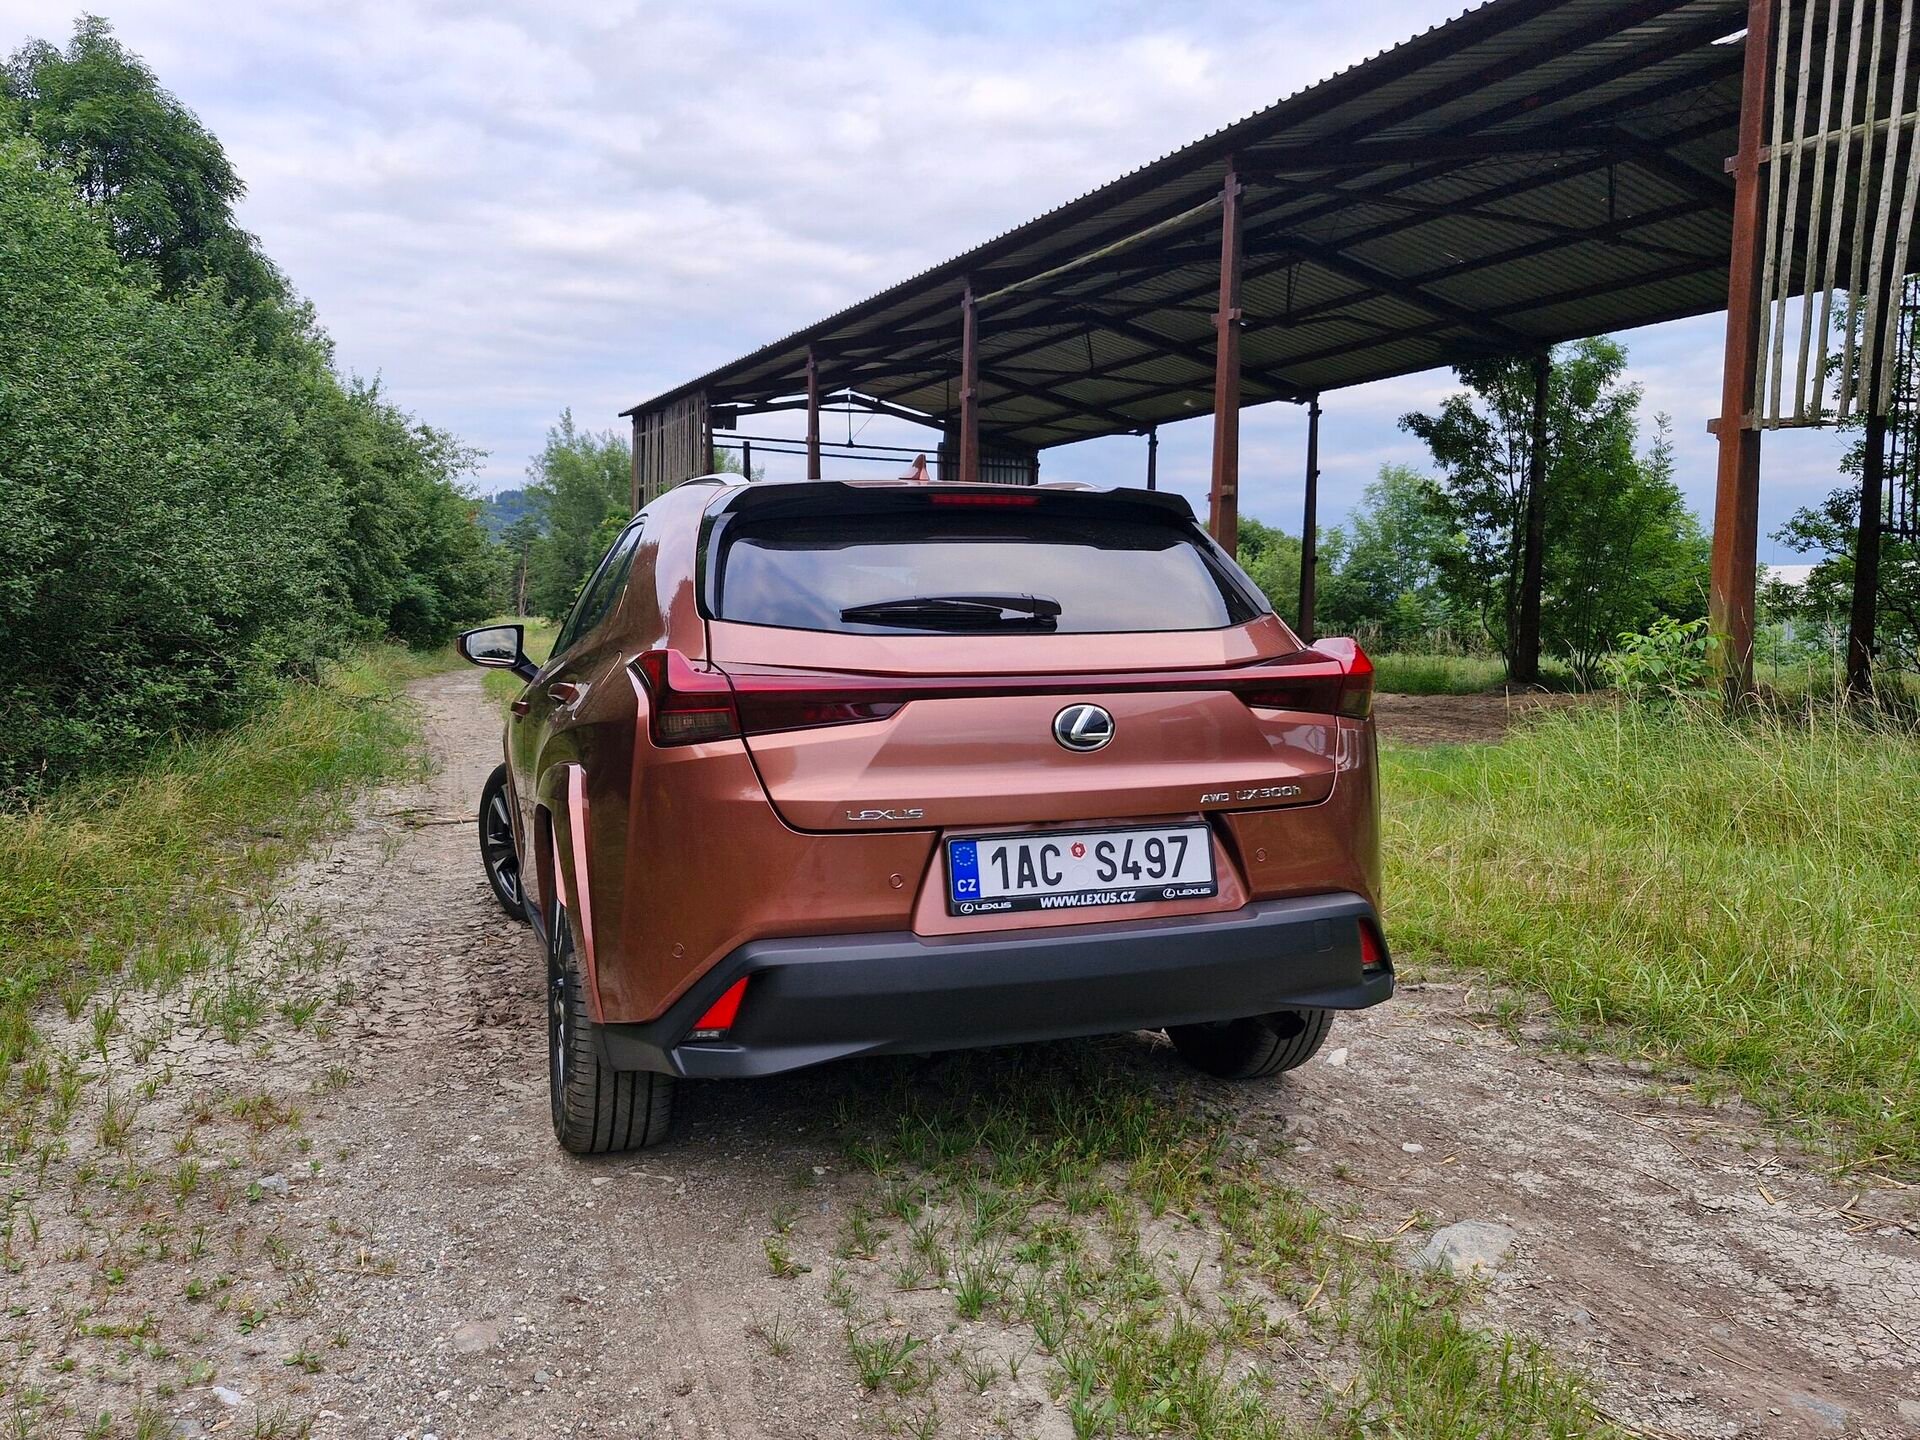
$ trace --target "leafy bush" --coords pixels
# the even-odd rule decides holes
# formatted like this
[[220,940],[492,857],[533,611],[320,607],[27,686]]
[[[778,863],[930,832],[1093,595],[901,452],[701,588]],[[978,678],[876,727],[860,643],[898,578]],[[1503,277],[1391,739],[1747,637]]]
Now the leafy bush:
[[1686,622],[1665,618],[1655,621],[1645,633],[1622,633],[1617,639],[1617,648],[1602,659],[1601,665],[1610,682],[1626,696],[1642,703],[1676,703],[1700,692],[1709,679],[1711,663],[1708,650],[1707,622],[1703,617]]
[[7,723],[0,731],[0,795],[33,793],[64,777],[139,756],[165,737],[227,725],[254,708],[285,674],[309,674],[353,640],[393,634],[416,646],[441,643],[457,624],[487,614],[494,563],[469,501],[453,484],[470,457],[447,437],[417,426],[367,386],[341,384],[309,312],[274,302],[232,303],[218,278],[164,294],[152,266],[120,259],[108,217],[32,139],[0,135],[0,515],[1,692],[7,695]]

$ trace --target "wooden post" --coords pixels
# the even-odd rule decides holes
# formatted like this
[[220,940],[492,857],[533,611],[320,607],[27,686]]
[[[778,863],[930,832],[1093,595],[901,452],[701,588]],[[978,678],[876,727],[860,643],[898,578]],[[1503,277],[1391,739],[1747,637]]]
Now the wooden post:
[[1158,447],[1157,426],[1148,428],[1147,437],[1146,488],[1149,492],[1157,490],[1157,451]]
[[812,347],[808,345],[806,361],[806,423],[807,479],[821,480],[820,402],[817,363]]
[[979,435],[977,353],[977,309],[973,290],[969,279],[962,294],[962,366],[960,400],[959,477],[960,483],[979,483]]
[[1543,582],[1548,430],[1547,421],[1551,358],[1543,351],[1532,359],[1532,374],[1534,387],[1524,505],[1522,561],[1518,613],[1511,639],[1510,679],[1523,683],[1538,682],[1541,650],[1541,607]]
[[1317,590],[1317,483],[1319,478],[1318,445],[1321,408],[1317,393],[1309,398],[1302,536],[1302,549],[1297,632],[1301,639],[1311,643],[1315,633]]
[[741,447],[742,459],[742,472],[745,479],[749,482],[753,479],[751,457],[751,441],[743,438]]
[[1222,189],[1222,226],[1218,308],[1214,318],[1216,328],[1213,443],[1209,526],[1215,540],[1229,555],[1237,553],[1237,504],[1239,449],[1241,286],[1241,189],[1233,159],[1229,157]]
[[1749,0],[1737,153],[1733,158],[1734,190],[1721,415],[1713,427],[1719,444],[1710,576],[1709,619],[1723,690],[1730,703],[1738,704],[1751,692],[1761,434],[1750,412],[1754,403],[1758,364],[1762,252],[1760,235],[1763,207],[1760,167],[1764,143],[1773,18],[1777,0]]
[[1867,389],[1869,409],[1864,428],[1861,493],[1856,542],[1853,591],[1848,637],[1846,669],[1848,691],[1859,698],[1871,695],[1873,686],[1874,643],[1876,631],[1887,418],[1871,409],[1878,390]]

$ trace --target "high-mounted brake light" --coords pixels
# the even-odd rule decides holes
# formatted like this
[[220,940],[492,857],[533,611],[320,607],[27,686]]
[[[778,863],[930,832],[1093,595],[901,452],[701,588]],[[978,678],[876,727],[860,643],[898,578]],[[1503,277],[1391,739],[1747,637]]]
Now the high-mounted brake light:
[[1026,508],[1038,505],[1039,497],[1033,494],[1016,492],[1004,494],[989,492],[961,491],[936,491],[929,494],[928,499],[931,504],[941,506],[1002,508]]
[[737,1018],[748,982],[748,977],[743,977],[731,985],[703,1014],[688,1034],[687,1040],[707,1040],[718,1039],[731,1029]]

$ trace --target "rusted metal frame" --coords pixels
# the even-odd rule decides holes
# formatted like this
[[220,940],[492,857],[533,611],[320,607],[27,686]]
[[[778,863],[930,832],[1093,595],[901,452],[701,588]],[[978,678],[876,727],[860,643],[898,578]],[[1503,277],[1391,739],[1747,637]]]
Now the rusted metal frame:
[[1517,622],[1511,642],[1510,678],[1523,684],[1538,682],[1541,653],[1541,614],[1544,566],[1548,431],[1547,423],[1551,362],[1546,350],[1533,355],[1531,367],[1533,389],[1523,513],[1522,556]]
[[1433,294],[1418,283],[1404,280],[1339,250],[1315,246],[1295,236],[1286,243],[1306,253],[1308,259],[1321,268],[1368,285],[1380,294],[1415,306],[1467,328],[1479,331],[1499,343],[1521,345],[1530,344],[1530,339],[1497,322],[1486,319],[1484,313]]
[[805,367],[807,479],[814,480],[822,479],[820,429],[820,393],[818,368],[813,348],[810,344],[807,349]]
[[1731,703],[1740,704],[1751,690],[1758,527],[1758,488],[1761,432],[1747,423],[1758,372],[1760,313],[1763,304],[1760,235],[1762,215],[1761,149],[1765,141],[1772,29],[1776,0],[1749,0],[1738,145],[1733,164],[1735,195],[1730,261],[1721,415],[1715,427],[1719,447],[1710,573],[1709,618],[1723,690]]
[[[931,417],[925,412],[855,391],[850,386],[826,392],[821,398],[822,414],[850,410],[865,413],[884,414],[912,422],[926,424]],[[732,411],[736,420],[750,416],[806,409],[808,401],[804,395],[775,395],[763,400],[759,399],[728,401],[712,408]],[[920,373],[934,375],[946,372],[928,371]]]
[[969,280],[963,290],[961,305],[962,336],[961,351],[959,433],[958,441],[960,481],[967,484],[979,483],[979,376],[977,338],[977,309],[972,284]]
[[[1454,329],[1451,322],[1443,322],[1394,330],[1375,341],[1345,341],[1288,357],[1288,365],[1296,366],[1357,353],[1382,345],[1437,339]],[[1494,316],[1569,303],[1623,288],[1620,281],[1610,279],[1574,290],[1516,302],[1486,312]],[[1138,382],[1147,387],[1118,398],[1119,402],[1140,407],[1173,396],[1192,393],[1204,377],[1197,375],[1188,380],[1168,382]],[[1638,288],[1721,268],[1720,262],[1703,260],[1676,265],[1634,278],[1626,288]],[[1142,355],[1121,363],[1118,368],[1164,360],[1164,356]],[[1314,324],[1347,323],[1345,316],[1329,315],[1316,317]],[[1120,429],[1134,428],[1142,421],[1137,417],[1126,417],[1128,424],[1115,417]],[[1248,371],[1243,363],[1243,381],[1253,378],[1258,372]],[[1692,306],[1676,311],[1676,315],[1698,313]],[[1096,377],[1068,375],[1062,372],[1062,380]],[[1529,346],[1549,337],[1536,337],[1529,340]],[[1555,334],[1553,340],[1577,338]],[[995,375],[1009,373],[995,367]]]
[[[1408,278],[1413,284],[1424,285],[1580,243],[1606,243],[1626,233],[1711,207],[1708,202],[1695,200],[1616,221],[1581,236],[1542,240]],[[1277,324],[1295,324],[1319,314],[1335,312],[1367,297],[1363,295],[1343,296],[1286,318],[1254,323],[1249,331]],[[1200,301],[1208,292],[1197,290],[1180,296],[1137,302],[1129,313],[1144,315],[1162,312]],[[1278,257],[1266,257],[1246,271],[1247,278],[1260,278],[1305,258],[1291,250]],[[1374,227],[1341,240],[1340,245],[1364,243],[1396,234],[1422,222],[1402,223]],[[1536,176],[1506,183],[1475,198],[1483,201],[1538,188],[1543,178]],[[1267,227],[1247,225],[1247,249],[1266,246],[1272,237]],[[1015,358],[1057,342],[1057,337],[1052,337],[1003,354],[1002,359]],[[1578,170],[1562,172],[1551,179],[1558,182],[1599,167],[1597,163]],[[1710,131],[1718,126],[1705,124],[1682,133],[1681,141]],[[1119,317],[1101,313],[1101,323],[1110,327]],[[1096,292],[1081,303],[1094,303],[1102,299]],[[1718,258],[1701,257],[1703,263],[1718,265]],[[1287,216],[1288,223],[1303,217]]]
[[[1481,204],[1540,189],[1543,184],[1558,183],[1590,172],[1610,162],[1609,155],[1601,155],[1581,165],[1563,170],[1550,177],[1526,176],[1486,189],[1471,198]],[[1717,65],[1674,78],[1635,94],[1630,103],[1637,107],[1712,83],[1721,68]],[[1275,218],[1269,225],[1246,224],[1249,245],[1266,245],[1270,241],[1269,228],[1280,224],[1297,225],[1339,211],[1342,201]],[[1453,174],[1453,167],[1442,162],[1395,178],[1393,190],[1373,192],[1347,192],[1353,195],[1390,195],[1406,187]],[[1404,221],[1377,226],[1343,240],[1341,244],[1355,244],[1386,237],[1416,226],[1423,221]],[[1651,215],[1613,222],[1588,238],[1617,236],[1658,221]],[[1665,57],[1666,47],[1650,56],[1629,57],[1602,69],[1603,77],[1629,72],[1637,66]],[[1719,22],[1682,32],[1668,45],[1677,52],[1683,43],[1690,48],[1698,44],[1700,36],[1720,29]],[[1477,124],[1495,124],[1527,108],[1517,100],[1474,119]],[[1568,81],[1551,88],[1540,97],[1546,104],[1580,93],[1582,85]],[[1716,122],[1705,122],[1669,136],[1671,143],[1683,143],[1719,128]],[[1138,313],[1144,314],[1201,298],[1207,292],[1198,290],[1176,302],[1141,302]],[[1132,280],[1123,278],[1104,291],[1098,290],[1075,297],[1075,303],[1095,303]],[[1051,338],[1005,354],[1001,358],[1014,358],[1055,341]],[[1264,274],[1294,260],[1290,257],[1261,265],[1255,273]],[[1707,177],[1681,165],[1687,177],[1703,185]],[[896,350],[896,357],[904,362],[920,358],[911,350]],[[1518,252],[1522,256],[1555,248],[1551,243]],[[1645,164],[1648,151],[1621,156]],[[1195,208],[1190,195],[1177,202],[1184,211]],[[1714,204],[1724,201],[1725,189],[1715,189]],[[1142,220],[1127,222],[1129,227],[1141,225]],[[1672,218],[1665,212],[1659,212],[1658,218]],[[1500,257],[1490,257],[1487,263],[1497,263]],[[1570,237],[1565,243],[1583,243]]]
[[1222,185],[1219,307],[1215,317],[1213,447],[1209,497],[1209,528],[1216,542],[1230,555],[1237,553],[1238,511],[1239,417],[1241,398],[1240,351],[1241,293],[1241,187],[1233,163],[1229,160]]
[[1455,134],[1435,133],[1415,139],[1311,142],[1286,147],[1250,148],[1242,164],[1243,184],[1262,187],[1280,183],[1297,175],[1335,170],[1373,169],[1432,162],[1435,158],[1467,162],[1596,150],[1614,152],[1633,138],[1608,126],[1543,133],[1528,132],[1482,135],[1470,131]]
[[[1056,386],[1034,382],[1024,382],[1006,376],[996,368],[988,366],[980,374],[1014,398],[1057,405],[1063,413],[1082,413],[1099,417],[1119,426],[1122,430],[1135,428],[1142,422],[1136,417],[1095,402],[1084,401],[1063,393]],[[1061,383],[1072,383],[1078,377],[1061,376]]]
[[[1630,3],[1613,3],[1594,19],[1553,37],[1551,46],[1524,45],[1471,72],[1455,76],[1444,85],[1406,98],[1394,107],[1367,117],[1326,138],[1332,145],[1384,130],[1389,126],[1430,113],[1452,101],[1470,96],[1489,86],[1523,75],[1579,48],[1618,35],[1685,6],[1688,0],[1634,0]],[[1514,34],[1523,22],[1509,17],[1505,30],[1508,35]],[[1526,20],[1538,19],[1543,12],[1537,11]]]
[[[1577,225],[1472,206],[1420,201],[1350,189],[1332,184],[1275,180],[1266,182],[1266,188],[1286,189],[1297,193],[1345,197],[1356,206],[1396,209],[1436,219],[1471,219],[1505,224],[1567,239],[1584,241],[1591,237],[1591,230]],[[1619,243],[1625,247],[1665,258],[1700,258],[1695,253],[1652,242],[1626,240]]]
[[1311,644],[1315,634],[1317,589],[1317,495],[1320,472],[1318,462],[1321,409],[1318,393],[1309,398],[1303,506],[1301,571],[1300,575],[1297,634]]

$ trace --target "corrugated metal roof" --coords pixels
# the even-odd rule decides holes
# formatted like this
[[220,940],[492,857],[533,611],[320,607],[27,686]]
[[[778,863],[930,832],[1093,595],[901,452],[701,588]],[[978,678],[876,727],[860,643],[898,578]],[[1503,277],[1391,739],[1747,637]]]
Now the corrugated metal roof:
[[1210,405],[1219,244],[1219,194],[1229,155],[1244,178],[1243,402],[1293,398],[1501,351],[1513,351],[1724,307],[1732,190],[1721,162],[1735,147],[1745,0],[1493,0],[813,325],[635,408],[646,409],[702,389],[713,403],[763,401],[798,389],[811,345],[826,389],[848,386],[949,420],[957,413],[961,291],[970,277],[980,304],[981,429],[996,442],[1047,446],[1187,417]]

